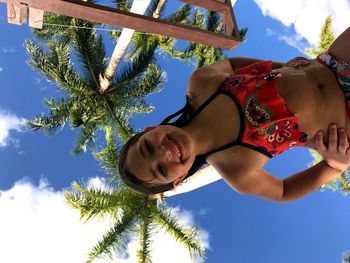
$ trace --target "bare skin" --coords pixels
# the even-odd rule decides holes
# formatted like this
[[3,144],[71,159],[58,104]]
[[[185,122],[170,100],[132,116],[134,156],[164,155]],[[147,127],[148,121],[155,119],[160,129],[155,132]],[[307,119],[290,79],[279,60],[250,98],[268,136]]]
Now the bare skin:
[[[348,138],[350,134],[350,122],[345,110],[344,96],[334,76],[330,70],[316,61],[308,61],[301,59],[297,59],[286,64],[276,62],[272,65],[282,76],[276,79],[277,89],[280,95],[286,102],[290,110],[299,116],[299,127],[301,131],[308,134],[307,146],[314,149],[318,150],[325,160],[306,170],[282,180],[266,172],[263,167],[270,159],[261,153],[238,145],[208,156],[207,162],[213,166],[230,186],[237,191],[246,194],[253,194],[269,200],[278,201],[291,201],[302,197],[340,175],[350,164],[350,154]],[[137,144],[130,148],[126,166],[142,180],[152,185],[173,182],[175,187],[184,177],[196,155],[205,153],[233,141],[238,135],[240,126],[239,113],[235,103],[227,96],[222,94],[217,97],[190,123],[181,129],[169,126],[148,128]],[[188,94],[193,111],[200,106],[209,96],[215,92],[226,77],[236,70],[260,60],[245,58],[230,58],[202,68],[193,73],[188,85]],[[350,63],[350,53],[348,49],[350,42],[350,29],[347,29],[333,44],[329,50],[332,54]],[[151,170],[156,176],[150,177]]]

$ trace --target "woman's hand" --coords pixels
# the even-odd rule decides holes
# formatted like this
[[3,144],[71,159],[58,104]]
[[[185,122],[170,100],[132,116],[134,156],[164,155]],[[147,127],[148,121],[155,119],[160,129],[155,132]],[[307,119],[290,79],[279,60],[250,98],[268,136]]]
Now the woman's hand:
[[339,171],[343,172],[349,167],[350,163],[350,152],[349,141],[346,133],[344,128],[337,129],[336,124],[331,124],[329,128],[329,135],[328,146],[324,144],[323,137],[323,132],[318,132],[316,136],[316,149],[322,156],[329,166]]
[[286,63],[285,66],[290,67],[296,68],[298,69],[303,66],[306,66],[310,64],[310,60],[304,57],[298,56],[300,57],[296,57]]

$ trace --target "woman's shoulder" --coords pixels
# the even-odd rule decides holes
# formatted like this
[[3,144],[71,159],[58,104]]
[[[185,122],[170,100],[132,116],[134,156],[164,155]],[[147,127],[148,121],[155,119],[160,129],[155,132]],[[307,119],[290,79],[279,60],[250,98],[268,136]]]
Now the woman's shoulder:
[[230,74],[225,72],[215,71],[200,71],[196,70],[191,76],[187,88],[187,95],[189,99],[190,104],[195,107],[201,104],[208,98],[215,93],[222,83]]

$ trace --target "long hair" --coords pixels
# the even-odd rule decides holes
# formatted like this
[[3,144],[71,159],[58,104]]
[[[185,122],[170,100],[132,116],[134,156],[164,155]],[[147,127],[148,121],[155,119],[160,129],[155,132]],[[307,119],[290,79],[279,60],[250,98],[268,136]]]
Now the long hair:
[[[128,186],[135,191],[143,194],[150,195],[161,193],[168,191],[174,188],[172,183],[161,185],[155,186],[151,186],[144,182],[139,179],[126,168],[125,165],[128,153],[131,146],[135,144],[144,133],[145,132],[140,132],[135,135],[125,143],[120,152],[119,162],[118,166],[119,174],[123,182]],[[188,99],[187,100],[186,105],[180,110],[164,119],[159,125],[171,125],[179,127],[183,127],[185,125],[190,121],[187,117],[187,110],[189,106]],[[198,170],[205,166],[206,162],[204,156],[196,156],[194,162],[189,170],[187,175],[184,179],[188,178],[194,174]],[[171,123],[169,123],[173,118],[179,115],[181,114],[177,120]]]

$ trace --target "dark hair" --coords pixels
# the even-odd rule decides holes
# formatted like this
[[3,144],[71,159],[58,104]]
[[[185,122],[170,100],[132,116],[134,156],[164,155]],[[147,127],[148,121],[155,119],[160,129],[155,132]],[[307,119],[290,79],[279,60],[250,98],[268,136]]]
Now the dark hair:
[[[174,188],[172,183],[162,185],[154,186],[150,186],[144,182],[139,179],[127,169],[126,170],[125,164],[128,153],[130,147],[135,144],[138,140],[145,132],[141,132],[136,134],[125,143],[120,152],[118,168],[120,177],[125,184],[135,191],[143,194],[150,195],[161,193],[168,191]],[[182,109],[163,120],[160,125],[166,125],[164,124],[173,125],[179,127],[184,126],[188,121],[185,110],[188,105],[188,101]],[[188,178],[194,174],[198,170],[205,166],[206,162],[204,156],[196,156],[194,162],[189,170],[187,175],[184,179]],[[172,119],[181,113],[183,113],[177,120],[172,123],[167,123]]]

